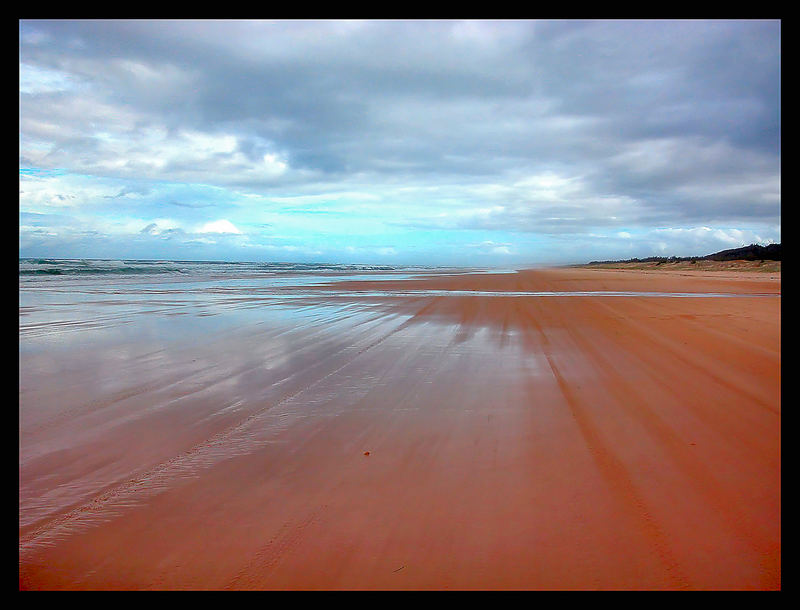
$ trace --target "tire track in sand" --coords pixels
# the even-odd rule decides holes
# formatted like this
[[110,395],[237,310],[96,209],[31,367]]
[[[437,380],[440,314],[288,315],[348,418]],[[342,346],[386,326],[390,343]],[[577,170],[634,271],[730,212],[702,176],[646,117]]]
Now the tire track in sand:
[[[780,550],[768,542],[769,537],[758,524],[750,518],[740,499],[722,485],[701,460],[689,449],[690,445],[661,417],[648,406],[648,401],[635,386],[624,378],[606,356],[583,335],[567,325],[566,330],[576,345],[580,346],[582,353],[586,353],[607,379],[615,379],[607,387],[627,416],[639,424],[667,455],[670,461],[678,470],[695,493],[718,515],[723,526],[740,544],[751,549],[759,558],[765,587],[770,588],[774,586],[774,575],[780,559]],[[668,393],[675,390],[657,376],[654,381]]]
[[[768,411],[774,415],[780,418],[781,410],[750,389],[743,386],[740,381],[734,381],[723,377],[715,371],[715,362],[709,357],[699,353],[688,353],[668,337],[663,336],[649,328],[644,324],[628,316],[626,320],[626,325],[638,331],[641,338],[659,347],[672,353],[675,359],[680,361],[697,370],[702,370],[705,375],[716,383],[734,393],[746,396],[751,402]],[[614,308],[601,300],[597,300],[597,305],[615,314],[619,313]]]
[[321,505],[314,510],[303,519],[290,520],[284,523],[272,537],[256,551],[250,560],[222,589],[229,590],[254,589],[258,587],[259,580],[276,566],[281,560],[292,552],[302,541],[308,528],[320,521],[321,515],[327,509],[327,505]]
[[650,543],[669,580],[675,589],[688,589],[692,588],[689,578],[683,571],[670,548],[666,535],[653,516],[626,467],[603,439],[599,429],[586,409],[575,395],[556,364],[549,340],[533,314],[523,309],[522,318],[538,333],[542,350],[586,445],[601,475],[625,512],[634,521]]

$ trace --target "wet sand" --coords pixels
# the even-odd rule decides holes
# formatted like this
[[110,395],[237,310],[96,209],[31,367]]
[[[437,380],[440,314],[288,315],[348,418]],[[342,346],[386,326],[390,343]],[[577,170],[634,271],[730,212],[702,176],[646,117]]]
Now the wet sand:
[[[141,303],[90,317],[61,335],[37,334],[39,325],[20,323],[20,474],[19,583],[21,589],[525,589],[779,589],[781,585],[781,332],[780,275],[548,269],[504,274],[464,274],[319,286],[285,305],[260,295],[226,295],[217,312],[161,306],[141,316]],[[699,293],[695,296],[513,296],[514,292],[610,291]],[[56,314],[42,326],[63,324]],[[704,293],[740,295],[710,299]]]

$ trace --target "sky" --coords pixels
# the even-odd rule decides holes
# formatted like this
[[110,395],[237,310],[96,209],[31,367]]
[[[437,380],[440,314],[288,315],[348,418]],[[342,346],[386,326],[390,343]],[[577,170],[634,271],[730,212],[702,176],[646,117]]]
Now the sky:
[[577,20],[240,21],[236,20],[20,20],[19,25],[19,255],[25,257],[318,262],[516,267],[652,256],[694,256],[755,243],[780,243],[780,20],[581,21]]

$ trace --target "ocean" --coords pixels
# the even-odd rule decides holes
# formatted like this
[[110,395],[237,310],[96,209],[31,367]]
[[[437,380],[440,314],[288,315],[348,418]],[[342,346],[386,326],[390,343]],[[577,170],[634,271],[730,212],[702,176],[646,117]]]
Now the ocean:
[[186,332],[192,333],[203,332],[203,318],[219,316],[231,324],[265,315],[264,308],[273,305],[296,310],[303,305],[297,301],[310,297],[315,286],[323,287],[342,280],[363,280],[400,279],[433,272],[459,272],[471,271],[439,267],[322,263],[83,259],[19,258],[19,333],[21,350],[28,349],[36,338],[55,338],[71,332],[106,329],[106,333],[152,326],[158,320],[171,320],[166,330],[172,332],[177,316],[191,317],[196,322]]
[[153,260],[83,259],[19,258],[19,277],[42,276],[79,276],[83,277],[97,275],[150,276],[171,275],[196,277],[203,276],[258,275],[264,277],[289,274],[346,274],[382,271],[394,272],[399,271],[417,271],[443,269],[443,267],[321,263],[257,262]]

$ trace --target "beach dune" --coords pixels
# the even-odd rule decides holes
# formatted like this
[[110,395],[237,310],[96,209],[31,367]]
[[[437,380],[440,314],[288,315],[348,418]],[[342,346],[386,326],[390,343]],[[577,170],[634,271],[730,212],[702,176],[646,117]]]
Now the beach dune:
[[119,334],[20,349],[20,589],[779,589],[781,585],[781,323],[779,274],[610,271],[566,268],[491,274],[432,274],[412,279],[344,281],[316,287],[285,306],[245,297],[225,301],[235,317],[174,315],[167,326],[150,327],[134,314],[110,321]]

